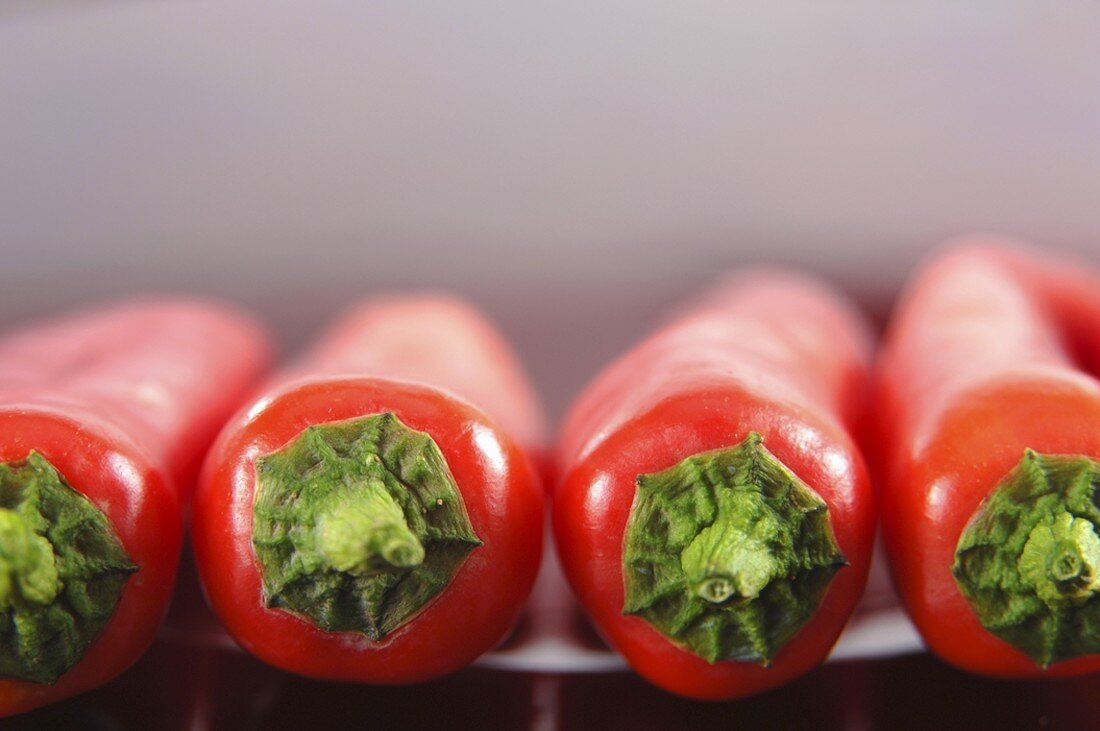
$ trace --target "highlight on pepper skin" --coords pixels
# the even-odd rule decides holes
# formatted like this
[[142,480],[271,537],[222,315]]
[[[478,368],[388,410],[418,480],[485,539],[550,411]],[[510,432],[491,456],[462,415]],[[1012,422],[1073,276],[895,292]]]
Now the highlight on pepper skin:
[[1100,355],[1100,271],[1073,260],[990,237],[977,237],[947,246],[915,273],[896,311],[877,366],[875,444],[883,508],[883,536],[899,597],[930,650],[962,670],[996,677],[1039,678],[1079,675],[1100,670],[1100,540],[1096,489],[1100,471],[1100,381],[1084,366]]
[[183,522],[197,466],[222,422],[236,409],[266,367],[271,348],[264,330],[248,316],[221,304],[185,299],[146,299],[77,311],[0,336],[0,677],[0,716],[21,713],[104,685],[134,664],[153,642],[170,603],[182,545]]
[[869,478],[853,434],[862,417],[873,343],[869,328],[843,298],[811,278],[784,271],[746,271],[732,276],[599,374],[572,406],[558,445],[561,475],[553,509],[555,543],[567,577],[600,634],[650,683],[693,699],[726,700],[758,693],[790,681],[823,662],[854,609],[868,576],[876,511]]
[[473,307],[453,297],[409,294],[365,301],[345,314],[247,409],[227,425],[208,456],[196,501],[192,530],[198,568],[210,604],[230,634],[244,649],[273,666],[309,677],[367,683],[398,684],[421,682],[464,668],[499,643],[519,620],[541,561],[545,493],[533,457],[540,450],[541,412],[517,360],[494,328]]

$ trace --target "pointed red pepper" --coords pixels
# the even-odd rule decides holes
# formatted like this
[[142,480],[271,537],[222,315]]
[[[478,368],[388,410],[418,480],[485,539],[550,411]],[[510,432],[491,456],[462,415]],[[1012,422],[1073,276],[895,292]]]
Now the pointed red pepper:
[[979,238],[941,252],[913,277],[893,317],[876,372],[876,428],[871,439],[882,489],[883,533],[899,595],[929,648],[949,663],[974,673],[1015,677],[1075,675],[1100,669],[1100,383],[1095,376],[1100,357],[1100,272],[1051,253],[1029,252],[993,238]]
[[763,691],[803,674],[824,660],[851,614],[867,577],[875,520],[874,501],[864,462],[852,436],[862,416],[872,340],[864,322],[841,297],[810,279],[781,272],[749,272],[726,280],[713,293],[609,366],[579,397],[566,421],[559,452],[563,480],[555,494],[553,522],[558,551],[570,583],[600,632],[645,679],[676,693],[700,699],[728,699]]
[[269,350],[265,336],[253,322],[224,307],[189,301],[143,301],[94,311],[29,328],[0,339],[0,607],[0,715],[25,711],[104,684],[135,662],[152,641],[170,600],[181,544],[183,513],[197,466],[219,426],[240,403],[266,363]]
[[518,363],[499,334],[470,306],[445,297],[411,297],[369,301],[348,314],[259,400],[227,425],[207,460],[196,501],[192,538],[208,601],[234,639],[262,660],[289,671],[320,678],[394,684],[425,680],[461,668],[498,643],[517,619],[535,578],[542,547],[543,494],[529,454],[542,445],[541,413]]

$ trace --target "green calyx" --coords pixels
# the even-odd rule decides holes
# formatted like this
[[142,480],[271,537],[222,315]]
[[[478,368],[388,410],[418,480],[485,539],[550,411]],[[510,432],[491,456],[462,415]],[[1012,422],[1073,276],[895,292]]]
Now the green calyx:
[[1028,655],[1040,666],[1100,651],[1100,521],[1100,461],[1084,456],[1044,455],[1027,449],[1022,459],[983,502],[960,536],[952,570],[958,586],[984,627]]
[[817,610],[835,573],[847,563],[835,540],[826,503],[763,446],[761,437],[753,432],[740,445],[693,455],[667,470],[637,477],[637,491],[624,536],[623,567],[625,590],[624,613],[641,617],[676,644],[712,663],[724,660],[753,661],[766,666]]
[[460,491],[438,447],[428,434],[408,428],[392,412],[311,426],[279,450],[259,458],[253,512],[253,545],[260,568],[266,605],[291,612],[330,632],[358,632],[378,641],[410,620],[449,584],[471,551],[481,544],[469,520]]
[[52,683],[77,663],[113,614],[130,574],[138,570],[125,551],[106,515],[84,496],[72,488],[45,458],[32,451],[24,461],[0,463],[0,675],[40,683]]

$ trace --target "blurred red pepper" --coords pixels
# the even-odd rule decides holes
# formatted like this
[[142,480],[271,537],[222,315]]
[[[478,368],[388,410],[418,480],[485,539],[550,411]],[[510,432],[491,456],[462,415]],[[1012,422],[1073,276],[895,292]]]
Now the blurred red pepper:
[[769,689],[804,673],[824,660],[850,615],[866,581],[875,522],[874,499],[863,461],[851,435],[861,420],[872,340],[863,321],[837,294],[808,279],[780,272],[751,272],[726,280],[712,295],[609,366],[577,400],[567,420],[558,452],[564,480],[555,495],[553,522],[558,550],[569,581],[601,633],[645,679],[676,693],[702,699],[728,699]]
[[912,280],[893,318],[877,369],[877,429],[870,439],[882,488],[883,530],[898,593],[929,648],[949,663],[972,672],[1001,676],[1075,675],[1100,669],[1100,522],[1100,384],[1081,364],[1100,365],[1100,279],[1095,270],[1045,252],[1029,253],[993,239],[978,239],[935,256]]
[[264,396],[226,427],[209,456],[196,500],[192,539],[208,600],[228,630],[244,648],[272,665],[312,677],[380,683],[417,682],[461,668],[498,643],[517,619],[534,581],[542,548],[543,495],[536,472],[523,447],[533,451],[542,445],[541,414],[517,362],[499,335],[470,306],[441,296],[372,300],[351,312]]
[[100,686],[130,666],[150,644],[170,600],[181,545],[182,513],[198,463],[218,427],[240,403],[268,360],[268,340],[254,323],[232,310],[195,301],[137,301],[32,327],[0,339],[0,602],[4,609],[0,639],[0,715],[17,713]]

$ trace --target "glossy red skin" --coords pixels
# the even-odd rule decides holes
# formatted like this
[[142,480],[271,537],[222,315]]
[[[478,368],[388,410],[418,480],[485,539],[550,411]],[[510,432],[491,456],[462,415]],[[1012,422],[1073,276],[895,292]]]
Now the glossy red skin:
[[[139,571],[129,579],[114,614],[81,660],[52,686],[11,679],[0,680],[0,716],[23,712],[86,691],[109,681],[134,663],[151,643],[169,605],[181,546],[183,485],[222,420],[240,403],[246,388],[266,362],[268,344],[256,325],[234,313],[197,302],[143,302],[89,313],[6,337],[0,345],[0,461],[23,461],[33,449],[41,454],[77,489],[105,513]],[[160,340],[151,332],[171,327]],[[157,395],[155,400],[131,396],[136,393]],[[192,344],[204,345],[197,353]]]
[[[983,628],[950,573],[959,536],[981,503],[1030,448],[1046,454],[1081,454],[1100,458],[1100,382],[1080,370],[1067,347],[1073,340],[1091,344],[1100,332],[1092,319],[1093,335],[1073,330],[1089,323],[1082,315],[1100,312],[1095,276],[1090,287],[1084,286],[1091,274],[1067,269],[1059,262],[992,245],[988,239],[955,248],[939,256],[915,279],[897,313],[881,357],[876,378],[876,408],[879,424],[873,448],[881,490],[883,534],[898,594],[930,650],[959,669],[986,675],[1022,678],[1080,675],[1100,669],[1100,656],[1093,655],[1056,663],[1044,671],[1023,653]],[[967,318],[978,317],[981,327],[966,326]]]
[[[680,319],[612,365],[582,396],[569,418],[561,443],[563,480],[555,496],[553,522],[557,546],[567,577],[601,634],[650,682],[681,695],[708,700],[732,699],[776,687],[822,663],[848,620],[866,582],[875,525],[874,497],[863,460],[850,434],[859,419],[870,350],[869,337],[862,323],[834,296],[809,281],[789,275],[755,273],[730,281],[715,299]],[[837,573],[817,613],[766,668],[753,663],[724,661],[711,664],[676,645],[638,616],[623,616],[622,542],[638,475],[663,470],[694,454],[739,443],[752,431],[762,434],[764,445],[826,500],[839,546],[851,564]],[[731,314],[748,323],[743,329],[782,333],[783,321],[830,335],[802,349],[784,335],[765,352],[750,345],[708,340],[693,329],[728,328]]]
[[95,688],[121,673],[140,657],[152,641],[168,607],[180,552],[182,528],[178,498],[162,471],[158,470],[127,436],[94,415],[35,408],[0,407],[0,461],[24,460],[31,449],[38,451],[109,518],[125,548],[140,570],[129,580],[113,616],[81,660],[52,686],[11,679],[0,680],[0,714],[6,715],[23,712]]
[[541,466],[546,445],[545,424],[541,406],[522,366],[507,340],[480,312],[462,299],[438,293],[372,298],[352,307],[337,321],[322,340],[312,347],[298,370],[306,375],[345,373],[416,382],[456,395],[491,416]]
[[[540,454],[544,445],[542,412],[521,367],[504,338],[469,304],[443,294],[379,297],[354,305],[294,366],[278,376],[268,395],[226,427],[206,462],[192,526],[195,551],[208,600],[230,633],[249,651],[277,667],[313,677],[376,683],[408,683],[433,678],[464,666],[500,642],[519,616],[534,580],[541,559],[544,498],[531,456]],[[264,607],[259,570],[250,541],[255,458],[282,447],[309,425],[393,411],[407,426],[429,433],[439,446],[457,482],[476,533],[485,544],[472,552],[450,585],[417,616],[379,642],[354,633],[327,633],[286,611]]]
[[320,341],[311,347],[303,360],[282,374],[283,380],[300,375],[363,375],[422,383],[453,394],[474,405],[493,418],[510,437],[520,444],[534,463],[545,485],[550,485],[551,463],[547,442],[545,420],[541,405],[522,365],[511,346],[493,324],[466,300],[443,293],[425,293],[374,297],[353,305],[339,318]]
[[168,476],[186,506],[205,452],[225,420],[237,410],[270,362],[272,348],[268,336],[256,322],[231,308],[198,300],[176,299],[147,299],[89,311],[6,335],[0,342],[0,404],[19,403],[92,413],[120,429]]
[[[423,385],[376,378],[327,377],[290,384],[267,397],[226,427],[210,455],[199,487],[192,527],[195,553],[209,603],[234,638],[248,651],[278,668],[317,678],[393,684],[423,681],[463,667],[497,644],[518,618],[533,583],[542,556],[543,491],[529,459],[510,437],[477,409],[452,396]],[[390,411],[411,428],[429,433],[438,445],[460,488],[473,528],[484,544],[472,552],[447,588],[410,621],[378,642],[356,633],[326,632],[289,612],[264,606],[260,573],[251,542],[256,458],[282,447],[309,425],[353,418]]]

